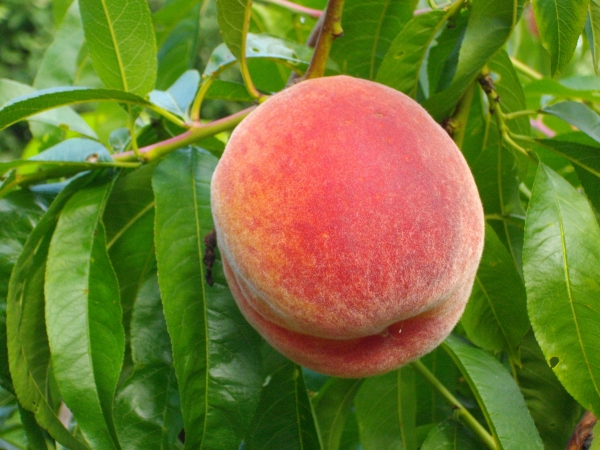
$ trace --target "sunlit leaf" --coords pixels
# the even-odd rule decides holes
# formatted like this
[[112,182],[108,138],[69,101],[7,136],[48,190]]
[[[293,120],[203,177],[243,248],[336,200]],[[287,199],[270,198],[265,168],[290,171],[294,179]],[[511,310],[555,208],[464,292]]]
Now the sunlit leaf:
[[118,449],[112,411],[113,400],[122,365],[125,346],[117,279],[107,254],[105,230],[100,219],[113,183],[106,183],[81,190],[72,196],[66,204],[60,216],[49,248],[45,287],[48,338],[52,354],[52,364],[57,383],[66,404],[77,418],[77,422],[83,433],[92,446],[107,449]]
[[[77,87],[64,87],[60,88],[51,88],[33,92],[27,94],[16,98],[3,105],[0,109],[0,130],[8,126],[21,120],[26,119],[39,113],[63,106],[89,102],[103,102],[108,101],[125,103],[143,106],[150,106],[151,104],[142,98],[136,95],[116,90],[104,89],[96,89]],[[61,126],[63,122],[58,118],[54,118],[51,122],[49,118],[44,122]]]
[[[58,104],[50,108],[58,108],[51,110],[37,103],[28,105],[32,109],[29,109],[25,116],[16,118],[14,116],[15,112],[20,109],[20,106],[9,106],[14,101],[31,98],[36,96],[34,89],[27,85],[10,80],[0,79],[0,118],[0,129],[4,128],[20,120],[27,118],[32,122],[50,125],[64,129],[70,129],[79,133],[85,136],[96,138],[96,134],[92,128],[76,113],[71,108],[59,106],[71,104],[69,103]],[[8,105],[7,111],[3,108]],[[8,118],[5,114],[9,114]]]
[[195,70],[189,70],[182,75],[167,91],[160,91],[156,90],[151,92],[149,96],[149,101],[160,107],[177,115],[187,121],[190,121],[187,113],[189,107],[193,101],[200,82],[200,74]]
[[548,363],[567,390],[587,409],[600,413],[600,357],[597,351],[597,344],[600,339],[598,325],[600,318],[600,280],[596,268],[600,263],[600,229],[589,203],[564,179],[541,163],[535,181],[527,217],[524,250],[524,270],[528,301],[528,309],[534,332]]
[[533,4],[537,25],[542,43],[551,56],[551,66],[552,76],[562,72],[570,61],[585,23],[588,7],[590,0],[533,0]]
[[216,0],[219,26],[224,42],[236,59],[241,61],[245,58],[247,42],[246,41],[249,27],[250,9],[252,4],[251,0]]
[[[306,67],[308,64],[312,55],[312,50],[306,47],[296,43],[265,35],[258,35],[248,34],[248,46],[246,50],[246,57],[249,59],[260,58],[269,59],[284,62],[293,66]],[[215,76],[236,62],[234,55],[224,44],[220,44],[213,52],[204,71],[204,76]]]
[[63,18],[60,25],[57,29],[53,42],[46,51],[36,75],[33,86],[37,90],[59,86],[72,85],[74,80],[77,67],[77,55],[83,43],[83,29],[77,1],[73,1]]
[[149,8],[146,0],[129,0],[125,2],[117,2],[106,0],[79,0],[80,7],[87,45],[96,72],[107,88],[116,89],[137,94],[143,96],[150,92],[154,87],[157,69],[156,48],[153,25]]
[[588,15],[585,28],[589,43],[590,49],[592,53],[594,68],[597,75],[598,73],[598,64],[600,60],[600,0],[589,0]]

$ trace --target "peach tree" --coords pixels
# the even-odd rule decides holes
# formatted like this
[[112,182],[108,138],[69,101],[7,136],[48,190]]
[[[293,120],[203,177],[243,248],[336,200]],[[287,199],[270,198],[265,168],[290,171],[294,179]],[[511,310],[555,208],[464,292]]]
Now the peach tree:
[[[53,0],[54,36],[30,84],[0,78],[0,129],[27,122],[29,136],[24,148],[10,148],[20,159],[0,155],[0,449],[366,449],[561,449],[600,448],[592,438],[600,403],[600,113],[600,2],[596,0],[171,0]],[[223,263],[212,233],[210,182],[232,130],[271,96],[302,80],[342,74],[373,81],[401,92],[420,103],[453,140],[471,169],[484,208],[485,234],[483,253],[464,314],[450,336],[429,354],[382,375],[362,379],[327,376],[304,368],[273,350],[244,319],[225,280]],[[363,148],[380,137],[364,135]],[[278,127],[274,121],[254,125],[266,129]],[[319,272],[310,281],[318,293]]]

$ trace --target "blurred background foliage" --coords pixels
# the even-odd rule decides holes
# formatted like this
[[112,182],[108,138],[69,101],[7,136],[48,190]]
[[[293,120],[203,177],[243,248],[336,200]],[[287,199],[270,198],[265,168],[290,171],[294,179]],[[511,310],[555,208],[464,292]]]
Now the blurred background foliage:
[[[156,26],[159,64],[157,89],[166,89],[174,83],[182,73],[189,69],[194,68],[202,72],[215,48],[222,42],[216,16],[216,5],[214,0],[191,1],[187,0],[148,0]],[[35,86],[35,78],[46,51],[52,43],[70,4],[67,0],[0,0],[0,77]],[[267,1],[257,1],[253,9],[251,31],[255,33],[266,33],[304,44],[316,20],[288,10]],[[32,132],[25,121],[0,132],[0,162],[23,156],[30,156],[64,139],[64,132],[60,130],[37,129]],[[126,116],[117,106],[101,104],[91,109],[89,105],[74,107],[99,135],[102,141],[103,129],[114,130],[119,120],[124,123]],[[273,91],[281,90],[291,71],[267,60],[256,63],[251,62],[251,67],[260,88]],[[73,84],[85,86],[101,86],[84,51],[80,50],[77,59],[78,65]],[[207,100],[203,106],[202,118],[213,119],[230,114],[244,107],[238,103],[215,100]],[[238,68],[234,66],[220,77],[225,80],[241,81]],[[312,8],[323,9],[327,0],[305,0],[300,3]],[[280,73],[280,77],[272,77],[273,72]]]

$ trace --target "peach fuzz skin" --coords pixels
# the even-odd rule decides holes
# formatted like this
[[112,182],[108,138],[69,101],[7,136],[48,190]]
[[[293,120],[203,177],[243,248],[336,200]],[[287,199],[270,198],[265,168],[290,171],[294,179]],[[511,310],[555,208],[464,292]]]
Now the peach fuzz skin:
[[459,150],[445,133],[416,102],[397,91],[369,81],[340,76],[303,81],[270,98],[235,129],[213,176],[211,191],[212,210],[227,281],[243,314],[271,345],[296,362],[318,372],[343,377],[363,377],[383,373],[407,363],[434,349],[450,332],[460,317],[470,294],[482,250],[484,229],[483,211],[473,178]]

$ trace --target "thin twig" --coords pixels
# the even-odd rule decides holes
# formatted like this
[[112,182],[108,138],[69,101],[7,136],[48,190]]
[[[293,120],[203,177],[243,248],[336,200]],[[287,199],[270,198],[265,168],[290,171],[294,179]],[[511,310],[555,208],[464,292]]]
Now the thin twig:
[[[189,130],[177,136],[139,149],[140,156],[147,162],[155,160],[173,151],[219,133],[233,128],[238,124],[251,112],[256,108],[256,105],[229,116],[206,124],[202,124],[195,122]],[[136,159],[136,155],[132,152],[126,152],[112,156],[115,161],[130,161]]]

